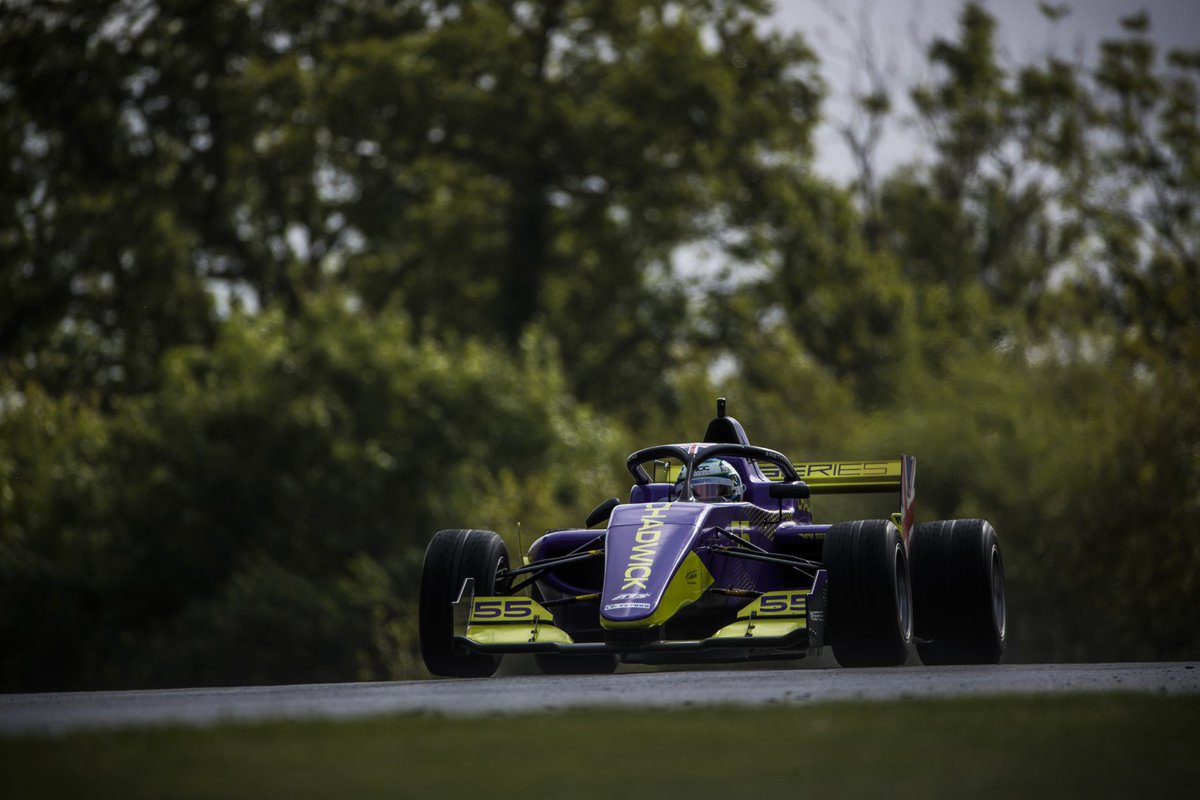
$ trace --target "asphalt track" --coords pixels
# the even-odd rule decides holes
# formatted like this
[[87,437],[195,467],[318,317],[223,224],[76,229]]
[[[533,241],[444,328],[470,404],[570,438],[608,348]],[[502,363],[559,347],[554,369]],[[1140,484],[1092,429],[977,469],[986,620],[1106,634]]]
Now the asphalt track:
[[1123,691],[1175,694],[1200,693],[1200,669],[1195,662],[1153,663],[1020,665],[860,669],[814,668],[755,670],[720,670],[622,673],[609,676],[561,676],[513,675],[482,679],[131,691],[0,695],[0,733],[51,733],[173,724],[204,725],[219,722],[279,719],[346,718],[389,713],[423,713],[462,714],[523,713],[583,707],[671,708],[707,704],[794,704],[857,699],[882,700],[973,695]]

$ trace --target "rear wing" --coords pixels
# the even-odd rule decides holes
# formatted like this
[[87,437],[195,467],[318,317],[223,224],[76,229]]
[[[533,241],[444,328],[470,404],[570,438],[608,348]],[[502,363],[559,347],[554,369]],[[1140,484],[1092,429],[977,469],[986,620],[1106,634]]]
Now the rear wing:
[[[915,485],[915,457],[903,455],[898,459],[888,460],[797,463],[793,465],[800,477],[809,486],[811,494],[841,494],[897,492],[900,496],[900,508],[897,523],[906,542],[914,519]],[[782,481],[784,476],[781,469],[776,465],[760,461],[759,468],[764,477],[772,481]]]

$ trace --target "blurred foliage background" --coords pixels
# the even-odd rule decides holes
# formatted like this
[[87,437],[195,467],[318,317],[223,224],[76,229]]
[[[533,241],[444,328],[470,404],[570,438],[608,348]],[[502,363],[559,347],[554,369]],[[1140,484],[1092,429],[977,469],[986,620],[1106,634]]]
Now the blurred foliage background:
[[[620,463],[636,446],[698,437],[720,393],[756,440],[800,458],[919,456],[918,517],[988,516],[1001,532],[1009,581],[1012,661],[1200,658],[1200,267],[1200,51],[1158,53],[1144,13],[1123,19],[1124,34],[1083,57],[1010,64],[996,53],[996,22],[981,5],[964,4],[957,35],[930,43],[928,82],[908,88],[928,152],[919,162],[879,175],[864,139],[859,178],[840,186],[816,175],[812,137],[825,93],[816,56],[801,38],[773,31],[761,0],[553,0],[528,1],[65,0],[0,4],[0,691],[394,678],[422,675],[415,639],[415,594],[424,544],[438,527],[495,528],[515,547],[548,527],[579,523],[596,502],[629,488]],[[858,98],[867,121],[895,113],[887,90]]]

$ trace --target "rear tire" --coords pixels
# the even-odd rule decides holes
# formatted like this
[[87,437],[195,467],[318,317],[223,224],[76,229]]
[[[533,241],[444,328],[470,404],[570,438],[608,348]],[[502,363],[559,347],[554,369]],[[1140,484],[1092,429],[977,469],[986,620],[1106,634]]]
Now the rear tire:
[[474,578],[476,596],[490,596],[505,588],[498,583],[497,574],[509,567],[507,549],[500,537],[490,530],[438,530],[427,548],[423,565],[419,607],[419,635],[423,661],[432,674],[449,677],[488,677],[495,673],[500,663],[500,657],[468,653],[455,647],[453,640],[452,602],[457,601],[466,578]]
[[928,665],[967,664],[997,664],[1002,659],[1007,643],[1007,620],[1003,565],[996,532],[986,520],[973,519],[931,522],[915,526],[910,537],[916,645],[921,661]]
[[828,572],[828,630],[834,657],[842,667],[874,667],[900,665],[907,659],[912,635],[912,601],[906,552],[900,532],[890,521],[870,520],[835,524],[827,533],[823,545],[823,563]]

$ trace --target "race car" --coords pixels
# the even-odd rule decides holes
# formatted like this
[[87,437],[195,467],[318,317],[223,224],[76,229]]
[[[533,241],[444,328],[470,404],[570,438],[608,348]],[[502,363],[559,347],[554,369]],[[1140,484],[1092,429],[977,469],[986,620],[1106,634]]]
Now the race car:
[[[619,663],[651,664],[800,658],[828,645],[839,666],[876,667],[905,664],[913,644],[925,664],[999,663],[1007,643],[1004,573],[997,533],[988,521],[977,519],[914,523],[915,459],[794,463],[777,451],[752,445],[722,398],[701,442],[648,446],[626,459],[633,481],[627,503],[614,497],[597,506],[581,528],[549,530],[534,542],[515,566],[501,537],[492,531],[458,529],[437,531],[425,552],[420,593],[419,622],[422,657],[431,674],[450,677],[485,677],[495,673],[504,654],[532,653],[544,673],[612,673]],[[817,523],[812,515],[814,494],[898,492],[900,509],[889,518]]]

